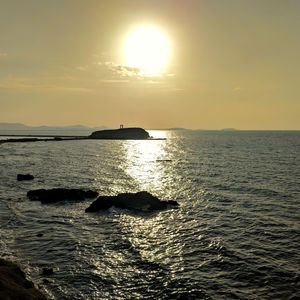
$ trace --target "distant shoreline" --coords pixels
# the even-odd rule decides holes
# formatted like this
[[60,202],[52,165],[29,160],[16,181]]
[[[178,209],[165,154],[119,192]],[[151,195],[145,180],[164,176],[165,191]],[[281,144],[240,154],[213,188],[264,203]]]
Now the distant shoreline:
[[32,137],[32,138],[36,137],[40,137],[61,138],[87,138],[88,136],[69,135],[53,135],[31,134],[0,134],[0,137]]
[[[23,138],[18,138],[6,139],[0,140],[0,144],[9,143],[16,143],[47,142],[59,142],[64,141],[95,140],[136,140],[143,141],[148,140],[146,141],[162,140],[166,140],[166,138],[157,138],[137,139],[122,139],[102,138],[96,139],[88,137],[89,136],[53,136],[23,135],[16,135],[14,136],[17,137],[21,137]],[[0,135],[1,136],[8,136],[10,137],[15,135],[13,135]],[[47,138],[39,138],[37,137],[49,137]]]

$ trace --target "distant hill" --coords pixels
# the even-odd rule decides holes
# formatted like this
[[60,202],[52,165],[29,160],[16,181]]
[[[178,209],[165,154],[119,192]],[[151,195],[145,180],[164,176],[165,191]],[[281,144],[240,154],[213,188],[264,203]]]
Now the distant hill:
[[29,126],[24,124],[18,123],[0,123],[0,130],[3,131],[23,131],[21,130],[30,131],[51,131],[56,130],[54,131],[64,130],[73,131],[71,130],[80,131],[92,131],[105,129],[108,127],[104,126],[94,127],[88,127],[83,125],[79,125],[59,126],[45,126],[47,125],[39,126]]
[[99,130],[108,129],[104,126],[94,127],[93,128],[81,125],[59,126],[45,126],[47,125],[39,126],[29,126],[24,124],[18,123],[0,123],[0,135],[4,136],[22,136],[26,135],[35,136],[88,136],[93,132]]

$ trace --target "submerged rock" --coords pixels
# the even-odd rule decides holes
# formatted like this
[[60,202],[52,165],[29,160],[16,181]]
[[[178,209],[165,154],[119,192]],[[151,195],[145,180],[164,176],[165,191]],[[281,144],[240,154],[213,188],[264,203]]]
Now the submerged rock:
[[44,189],[32,190],[27,192],[27,196],[30,200],[35,201],[39,201],[42,203],[54,203],[67,200],[73,201],[77,201],[84,200],[88,198],[95,198],[98,196],[98,192],[90,190],[86,191],[79,189],[71,189],[57,188],[53,188],[55,189],[50,189],[48,190]]
[[136,193],[122,193],[115,196],[100,196],[84,211],[89,212],[95,212],[101,210],[105,210],[110,208],[114,206],[115,207],[123,209],[129,209],[145,211],[153,211],[166,209],[170,207],[177,207],[180,205],[176,201],[172,200],[168,201],[161,201],[156,197],[147,192],[144,191]]
[[33,180],[34,178],[34,176],[30,174],[17,174],[17,180],[20,181],[29,180]]
[[142,128],[119,128],[121,129],[94,131],[88,138],[93,139],[148,139],[150,136],[148,132]]
[[46,298],[41,292],[36,289],[31,281],[27,280],[23,271],[15,264],[11,262],[6,261],[0,258],[0,299],[25,299],[46,300]]

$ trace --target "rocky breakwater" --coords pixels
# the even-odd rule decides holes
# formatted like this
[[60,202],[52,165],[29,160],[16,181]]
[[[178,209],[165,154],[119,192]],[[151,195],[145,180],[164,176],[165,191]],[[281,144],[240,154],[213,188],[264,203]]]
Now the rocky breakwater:
[[8,299],[6,300],[15,299],[22,299],[27,300],[31,299],[38,300],[46,300],[46,298],[41,292],[36,289],[31,281],[27,280],[24,273],[17,265],[13,263],[0,258],[0,299]]
[[44,204],[48,204],[53,203],[69,200],[70,201],[82,201],[82,200],[95,198],[98,196],[98,192],[90,190],[84,191],[86,190],[76,189],[75,189],[53,188],[55,189],[47,189],[49,190],[44,189],[32,190],[27,192],[27,196],[30,200],[35,201],[39,201]]
[[146,139],[150,138],[150,136],[148,132],[142,128],[119,128],[121,129],[94,131],[88,138],[91,139],[131,139],[135,140]]
[[123,209],[135,210],[149,212],[167,209],[168,208],[175,208],[179,206],[177,202],[173,200],[166,201],[162,201],[156,197],[147,192],[143,191],[136,193],[122,193],[115,196],[100,196],[84,211],[89,212],[94,212],[108,209],[114,206],[115,207]]

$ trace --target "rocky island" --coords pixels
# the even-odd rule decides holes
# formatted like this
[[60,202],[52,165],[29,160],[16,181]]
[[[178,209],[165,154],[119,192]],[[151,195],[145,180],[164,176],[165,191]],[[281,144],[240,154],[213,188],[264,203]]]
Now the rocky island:
[[101,130],[92,132],[89,136],[57,136],[35,135],[37,136],[31,135],[19,135],[19,137],[22,136],[22,138],[12,138],[0,140],[0,145],[6,143],[18,143],[22,142],[26,143],[31,142],[37,142],[60,141],[66,141],[83,140],[98,139],[121,140],[165,140],[165,138],[156,138],[150,137],[149,133],[145,129],[137,127],[125,128],[121,127],[118,129],[113,129]]
[[88,138],[89,139],[128,139],[136,140],[145,139],[149,139],[150,137],[149,133],[145,130],[142,128],[135,127],[129,128],[124,128],[120,127],[119,129],[105,130],[96,131],[91,134]]

